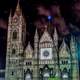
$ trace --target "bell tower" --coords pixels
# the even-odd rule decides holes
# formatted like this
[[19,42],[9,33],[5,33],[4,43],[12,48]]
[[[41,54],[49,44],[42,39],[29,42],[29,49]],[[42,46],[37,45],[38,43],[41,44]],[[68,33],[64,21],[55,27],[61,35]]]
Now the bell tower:
[[25,27],[26,29],[24,22],[25,24],[24,19],[21,12],[19,4],[19,0],[14,14],[12,17],[11,13],[10,13],[8,25],[8,29],[7,42],[7,46],[6,61],[6,67],[5,76],[5,80],[23,80],[23,67],[22,66],[23,60],[22,56],[23,52],[23,47],[24,49],[23,44],[23,40],[26,40],[24,38],[24,34],[26,34],[25,31],[26,33],[25,29],[26,31]]

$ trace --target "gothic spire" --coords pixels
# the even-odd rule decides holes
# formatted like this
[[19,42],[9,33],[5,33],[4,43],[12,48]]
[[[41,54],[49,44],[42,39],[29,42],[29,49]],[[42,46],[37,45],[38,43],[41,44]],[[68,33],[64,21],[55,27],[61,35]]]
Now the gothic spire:
[[70,54],[69,49],[64,40],[64,38],[60,47],[59,52],[60,57],[70,57],[69,52]]
[[35,33],[34,38],[34,42],[38,42],[39,36],[37,31],[37,27]]
[[10,13],[12,13],[10,9],[9,20],[8,24],[11,25],[12,18],[12,14]]
[[15,14],[20,15],[21,11],[19,2],[21,1],[19,0],[18,0],[15,12],[14,14],[15,16]]
[[33,48],[32,49],[31,45],[29,41],[28,44],[25,50],[26,59],[27,58],[32,58]]
[[54,32],[53,37],[54,45],[57,46],[58,44],[58,36],[56,28],[54,28]]
[[34,38],[35,37],[37,36],[38,37],[37,27],[36,29]]

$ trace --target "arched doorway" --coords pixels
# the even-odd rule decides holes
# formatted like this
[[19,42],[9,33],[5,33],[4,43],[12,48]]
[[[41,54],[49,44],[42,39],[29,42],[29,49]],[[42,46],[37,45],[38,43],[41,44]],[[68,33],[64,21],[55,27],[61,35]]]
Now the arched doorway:
[[48,80],[50,76],[50,72],[51,72],[49,67],[47,66],[49,65],[45,65],[43,68],[43,80]]
[[31,77],[32,76],[28,73],[27,75],[26,73],[25,80],[32,80]]
[[68,79],[68,73],[65,73],[62,75],[63,79]]
[[43,75],[43,80],[49,80],[47,79],[51,76],[50,75],[49,71],[45,71]]
[[25,74],[25,80],[32,80],[32,75],[30,71],[31,70],[27,70]]
[[44,67],[39,69],[41,70],[39,71],[40,73],[40,79],[38,80],[49,80],[50,77],[54,75],[53,72],[54,74],[53,69],[54,68],[49,68],[49,66],[48,65],[44,65]]
[[69,80],[69,73],[67,69],[68,68],[64,68],[62,74],[62,80]]

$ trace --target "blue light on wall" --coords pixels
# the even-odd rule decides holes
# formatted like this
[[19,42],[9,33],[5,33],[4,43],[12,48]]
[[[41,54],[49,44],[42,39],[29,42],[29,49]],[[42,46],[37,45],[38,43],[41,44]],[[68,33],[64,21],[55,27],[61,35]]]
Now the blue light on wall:
[[51,20],[52,18],[52,16],[48,16],[48,20]]

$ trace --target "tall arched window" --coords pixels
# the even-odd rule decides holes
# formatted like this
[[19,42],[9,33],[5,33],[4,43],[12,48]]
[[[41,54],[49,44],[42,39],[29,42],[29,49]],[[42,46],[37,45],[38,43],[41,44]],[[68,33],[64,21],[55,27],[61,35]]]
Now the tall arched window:
[[17,39],[17,32],[16,29],[13,33],[13,36],[12,36],[14,40]]

